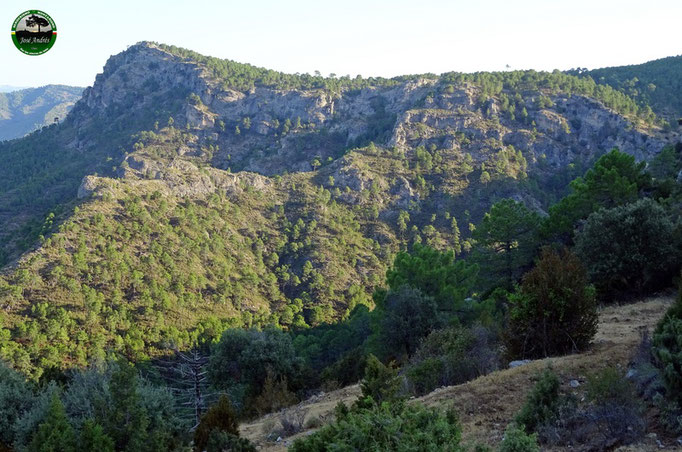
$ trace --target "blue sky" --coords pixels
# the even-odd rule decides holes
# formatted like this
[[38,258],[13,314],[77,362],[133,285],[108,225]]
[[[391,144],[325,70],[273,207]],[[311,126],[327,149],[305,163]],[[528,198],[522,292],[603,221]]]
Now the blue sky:
[[[115,0],[109,2],[19,0],[0,4],[0,19],[6,25],[6,37],[0,45],[0,85],[37,86],[53,83],[89,86],[101,70],[108,57],[141,40],[156,41],[185,47],[208,55],[236,60],[287,72],[312,72],[390,76],[429,72],[503,70],[507,64],[514,69],[566,69],[579,66],[591,68],[638,63],[662,57],[682,54],[679,24],[682,17],[682,2],[678,0],[618,0],[513,0],[410,0],[338,0],[333,2],[322,0],[178,1]],[[27,56],[14,49],[10,35],[11,25],[16,16],[27,9],[40,9],[50,14],[57,24],[58,39],[51,51],[41,56]]]

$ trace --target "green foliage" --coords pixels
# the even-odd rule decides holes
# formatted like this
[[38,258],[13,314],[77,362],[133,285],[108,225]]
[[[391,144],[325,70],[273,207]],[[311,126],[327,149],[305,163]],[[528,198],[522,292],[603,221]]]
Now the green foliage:
[[144,451],[149,439],[147,431],[149,424],[149,415],[140,402],[137,372],[132,365],[121,360],[112,375],[109,385],[112,406],[106,421],[106,429],[111,435],[117,450]]
[[276,378],[273,371],[268,368],[264,382],[257,395],[251,395],[245,402],[244,414],[262,416],[271,412],[279,411],[298,402],[297,397],[289,389],[287,378],[283,376]]
[[603,299],[610,300],[619,295],[635,294],[640,295],[665,286],[670,283],[671,276],[679,269],[679,254],[672,241],[674,226],[664,208],[651,199],[643,199],[634,203],[619,207],[601,210],[590,215],[582,229],[576,236],[576,252],[584,263],[591,279]]
[[342,387],[348,386],[357,382],[361,379],[365,368],[367,364],[367,356],[361,346],[346,353],[333,363],[325,367],[322,373],[321,377],[323,381],[332,385],[337,384]]
[[510,297],[508,328],[505,336],[508,352],[513,356],[535,358],[561,354],[584,350],[589,344],[596,333],[598,318],[593,288],[589,286],[587,276],[579,259],[571,251],[563,250],[560,254],[546,247],[542,252],[536,267],[524,276],[520,289]]
[[216,404],[210,407],[208,411],[202,416],[201,420],[194,433],[194,450],[201,452],[206,450],[211,437],[217,432],[230,434],[239,437],[239,430],[236,415],[227,396],[222,395]]
[[559,391],[560,383],[558,378],[554,372],[550,369],[545,369],[539,378],[536,384],[529,393],[523,406],[515,419],[516,424],[529,433],[536,432],[539,427],[544,424],[555,420],[558,414],[561,401]]
[[154,385],[144,378],[140,377],[135,369],[123,361],[114,363],[102,363],[86,370],[72,373],[63,395],[64,404],[74,426],[81,429],[81,442],[86,431],[92,441],[104,444],[114,439],[132,450],[138,446],[148,450],[162,450],[175,447],[182,442],[181,436],[192,426],[181,419],[180,402],[173,397],[170,389]]
[[114,452],[114,442],[104,431],[101,425],[95,423],[91,420],[86,420],[83,424],[80,435],[79,444],[79,449],[85,451],[110,452]]
[[529,209],[523,204],[510,199],[505,199],[494,204],[474,232],[473,236],[477,241],[479,254],[477,259],[480,263],[483,273],[490,277],[492,286],[501,285],[510,290],[525,268],[531,263],[537,247],[537,233],[540,222],[539,215]]
[[585,219],[592,213],[602,208],[611,208],[636,201],[641,191],[651,186],[651,178],[644,170],[646,166],[645,162],[636,163],[635,158],[614,148],[612,151],[600,157],[584,176],[573,180],[570,185],[572,192],[550,208],[549,216],[543,225],[543,234],[550,236],[557,236],[570,243],[573,231],[579,220]]
[[448,411],[445,415],[434,409],[426,408],[419,404],[411,404],[394,406],[386,403],[367,409],[358,409],[344,412],[337,410],[340,415],[334,423],[325,426],[309,436],[296,440],[290,449],[294,452],[320,452],[332,450],[359,450],[404,452],[417,450],[424,451],[442,451],[453,452],[463,450],[460,446],[461,432],[454,412]]
[[34,436],[28,449],[31,452],[75,452],[76,448],[76,437],[72,426],[70,425],[63,407],[58,395],[54,393],[51,398],[49,406],[44,422],[39,425],[38,430]]
[[[377,78],[364,79],[360,77],[352,78],[345,76],[337,78],[331,76],[326,78],[319,75],[301,74],[288,74],[249,65],[202,55],[187,49],[161,44],[157,44],[163,49],[175,55],[201,63],[213,72],[214,76],[222,80],[225,88],[243,91],[248,91],[257,86],[283,90],[300,89],[323,89],[337,94],[343,89],[351,89],[355,90],[372,86],[391,86],[397,84],[402,78],[389,79]],[[406,78],[416,78],[416,76]]]
[[574,70],[568,72],[582,78],[596,81],[599,85],[611,87],[622,92],[638,102],[643,115],[652,108],[659,114],[675,117],[682,115],[682,99],[679,88],[679,74],[682,69],[682,57],[674,56],[656,60],[641,64],[590,70]]
[[220,340],[213,348],[208,368],[209,379],[216,388],[227,389],[236,384],[244,384],[248,386],[250,396],[255,397],[260,393],[269,374],[274,381],[286,380],[290,383],[295,383],[299,377],[302,364],[301,360],[297,355],[290,336],[282,331],[274,329],[268,329],[263,331],[231,329],[224,332]]
[[540,450],[537,439],[537,433],[527,434],[523,429],[512,424],[506,429],[503,441],[498,449],[499,452],[539,452]]
[[401,384],[401,379],[398,375],[396,369],[391,366],[385,366],[376,356],[369,354],[365,370],[365,375],[360,385],[362,396],[356,404],[361,407],[381,406],[385,402],[392,403],[398,401]]
[[660,180],[663,179],[676,179],[682,167],[682,163],[679,152],[674,146],[665,146],[658,155],[653,158],[649,164],[648,171],[653,177]]
[[[371,315],[366,305],[358,305],[350,314],[347,319],[336,324],[324,325],[315,328],[297,331],[294,336],[293,344],[298,355],[302,357],[309,368],[316,369],[324,369],[321,375],[322,380],[328,383],[337,383],[343,385],[355,383],[362,378],[366,362],[365,342],[372,332],[371,323]],[[315,376],[308,376],[311,384]]]
[[[168,348],[184,348],[217,340],[224,329],[278,324],[291,329],[331,322],[346,316],[357,304],[372,305],[369,295],[380,282],[392,246],[383,247],[364,237],[362,229],[350,207],[319,199],[324,193],[305,184],[291,193],[286,185],[277,202],[259,192],[242,193],[243,203],[216,194],[198,202],[158,196],[151,192],[134,192],[112,199],[87,203],[47,241],[31,260],[26,259],[16,273],[0,277],[0,303],[9,303],[17,308],[1,314],[10,337],[0,336],[0,357],[37,380],[44,369],[86,365],[115,350],[133,361],[165,353]],[[360,255],[363,265],[354,265]]]
[[[442,74],[439,82],[442,86],[455,85],[467,82],[476,84],[481,88],[481,100],[503,93],[510,97],[517,93],[529,90],[535,90],[544,93],[562,93],[566,95],[578,94],[595,98],[608,107],[617,111],[626,116],[648,122],[652,122],[656,119],[650,108],[640,106],[630,96],[608,85],[598,84],[590,77],[579,77],[558,71],[548,72],[531,71],[479,72],[471,74],[453,73]],[[550,106],[553,101],[544,94],[539,97],[541,100],[538,106],[542,108]]]
[[0,444],[11,445],[15,442],[16,434],[15,423],[31,406],[34,400],[34,396],[29,386],[24,377],[0,361]]
[[540,427],[540,437],[543,442],[558,446],[579,446],[584,449],[603,450],[615,444],[628,444],[636,441],[643,436],[646,425],[643,415],[643,406],[638,398],[633,384],[617,368],[607,367],[589,375],[586,387],[586,397],[581,400],[585,402],[582,406],[570,395],[562,396],[556,418]]
[[598,405],[602,405],[612,404],[631,407],[636,403],[637,394],[633,385],[616,367],[605,367],[605,368],[589,376],[586,387],[586,391],[587,399],[592,403]]
[[257,452],[256,448],[248,439],[239,437],[239,436],[218,430],[215,430],[211,432],[205,451],[210,452],[222,452],[226,451],[235,452]]
[[442,319],[439,315],[438,308],[433,298],[422,294],[421,290],[404,285],[394,290],[389,291],[381,307],[378,334],[378,338],[385,355],[392,356],[411,355],[414,351],[420,340],[442,324]]
[[670,315],[667,315],[660,323],[654,336],[652,352],[662,370],[664,383],[666,388],[666,396],[671,399],[682,405],[682,318]]
[[408,381],[410,390],[417,395],[423,395],[439,387],[460,384],[497,369],[499,358],[496,351],[499,347],[491,332],[480,326],[469,328],[456,326],[434,331],[430,334],[420,343],[419,347],[410,361],[403,369]]
[[446,311],[461,311],[465,309],[464,300],[469,294],[473,287],[478,273],[478,267],[461,260],[456,261],[453,251],[441,252],[429,247],[416,244],[411,253],[402,250],[395,257],[392,268],[386,272],[386,281],[391,289],[397,290],[404,285],[417,289],[426,296],[431,297],[436,301],[438,309]]

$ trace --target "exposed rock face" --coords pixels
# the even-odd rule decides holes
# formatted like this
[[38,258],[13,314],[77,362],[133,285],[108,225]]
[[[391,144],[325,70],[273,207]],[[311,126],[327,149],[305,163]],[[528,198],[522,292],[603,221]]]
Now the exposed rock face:
[[[171,91],[179,87],[209,98],[210,90],[205,79],[207,72],[198,63],[187,62],[164,51],[155,45],[148,43],[142,43],[131,47],[126,51],[111,57],[107,62],[102,73],[97,75],[94,85],[83,92],[83,99],[89,108],[104,112],[110,106],[118,104],[128,104],[133,108],[139,108],[147,100],[145,94],[151,97],[160,91]],[[136,99],[128,98],[132,94]]]
[[[105,111],[112,106],[129,105],[131,109],[141,108],[161,91],[170,96],[178,92],[196,95],[196,103],[185,102],[179,117],[175,118],[177,127],[187,127],[202,139],[208,139],[216,145],[210,156],[212,166],[225,169],[253,171],[266,175],[313,170],[317,164],[337,159],[355,143],[368,142],[376,133],[371,122],[381,120],[386,128],[382,144],[410,151],[421,145],[459,151],[471,155],[474,165],[490,161],[492,155],[509,146],[521,151],[528,163],[530,172],[537,164],[560,169],[576,161],[587,161],[616,146],[640,160],[650,158],[663,148],[664,141],[648,132],[636,129],[624,118],[593,99],[578,95],[550,95],[552,107],[536,108],[538,91],[523,94],[523,102],[527,109],[527,117],[513,119],[503,111],[497,98],[482,99],[480,89],[475,85],[463,83],[444,92],[436,89],[438,80],[428,78],[405,82],[388,87],[370,88],[333,95],[323,90],[281,90],[259,87],[243,92],[227,88],[199,63],[182,59],[153,44],[141,43],[110,59],[93,87],[85,90],[84,101],[89,108]],[[353,188],[361,183],[340,173]],[[132,100],[129,93],[142,93]]]
[[97,186],[97,176],[85,176],[82,182],[78,189],[77,196],[79,199],[86,198],[92,195],[92,193],[96,190]]

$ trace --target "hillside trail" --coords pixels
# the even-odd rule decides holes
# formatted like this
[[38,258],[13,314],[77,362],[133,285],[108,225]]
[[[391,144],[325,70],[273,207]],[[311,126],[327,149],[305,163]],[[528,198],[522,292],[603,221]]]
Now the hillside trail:
[[[521,407],[528,392],[533,386],[540,372],[550,365],[560,378],[563,390],[574,393],[581,398],[587,376],[604,367],[613,366],[625,369],[636,351],[644,332],[651,333],[675,297],[671,295],[664,295],[624,305],[603,307],[599,315],[599,327],[592,346],[584,353],[533,361],[525,365],[511,369],[503,369],[463,384],[439,388],[424,396],[414,399],[427,405],[444,409],[454,406],[459,414],[464,444],[482,443],[495,447],[501,441],[506,427]],[[243,436],[254,442],[260,451],[283,451],[298,437],[309,434],[315,429],[309,429],[289,438],[280,439],[267,437],[279,428],[279,422],[282,417],[301,410],[306,411],[306,422],[310,423],[312,418],[319,425],[332,421],[334,408],[340,400],[350,405],[360,394],[359,384],[317,395],[299,404],[241,425],[240,429]],[[649,451],[662,450],[680,450],[673,438],[665,438],[651,423],[644,438],[639,444],[615,449],[622,452]],[[569,385],[572,380],[577,380],[581,385],[574,389]]]

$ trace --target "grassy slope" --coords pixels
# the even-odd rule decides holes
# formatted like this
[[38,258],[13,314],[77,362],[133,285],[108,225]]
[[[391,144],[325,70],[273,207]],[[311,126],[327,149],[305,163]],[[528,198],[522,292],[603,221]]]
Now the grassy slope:
[[[512,369],[504,369],[461,385],[440,388],[416,400],[428,405],[443,408],[454,405],[459,413],[465,442],[481,442],[494,447],[501,441],[505,428],[522,405],[539,372],[550,364],[558,374],[564,390],[577,392],[581,396],[583,386],[570,390],[569,381],[576,379],[583,384],[590,373],[607,366],[626,368],[640,341],[643,330],[651,332],[673,300],[670,296],[660,296],[628,305],[606,307],[601,312],[598,332],[591,350],[584,353],[534,361],[530,364]],[[278,442],[267,441],[266,435],[277,426],[278,420],[289,412],[299,409],[307,410],[307,418],[317,417],[326,422],[333,420],[333,409],[340,400],[349,403],[356,399],[360,393],[359,386],[355,385],[315,397],[298,405],[242,425],[241,430],[243,435],[253,441],[264,451],[282,451],[295,437]],[[659,449],[652,437],[645,437],[642,443],[620,449],[624,451],[650,451]],[[656,426],[655,413],[650,413],[648,433],[656,432],[665,445],[674,444],[674,439],[662,437]],[[307,431],[296,435],[301,437],[311,432]]]

